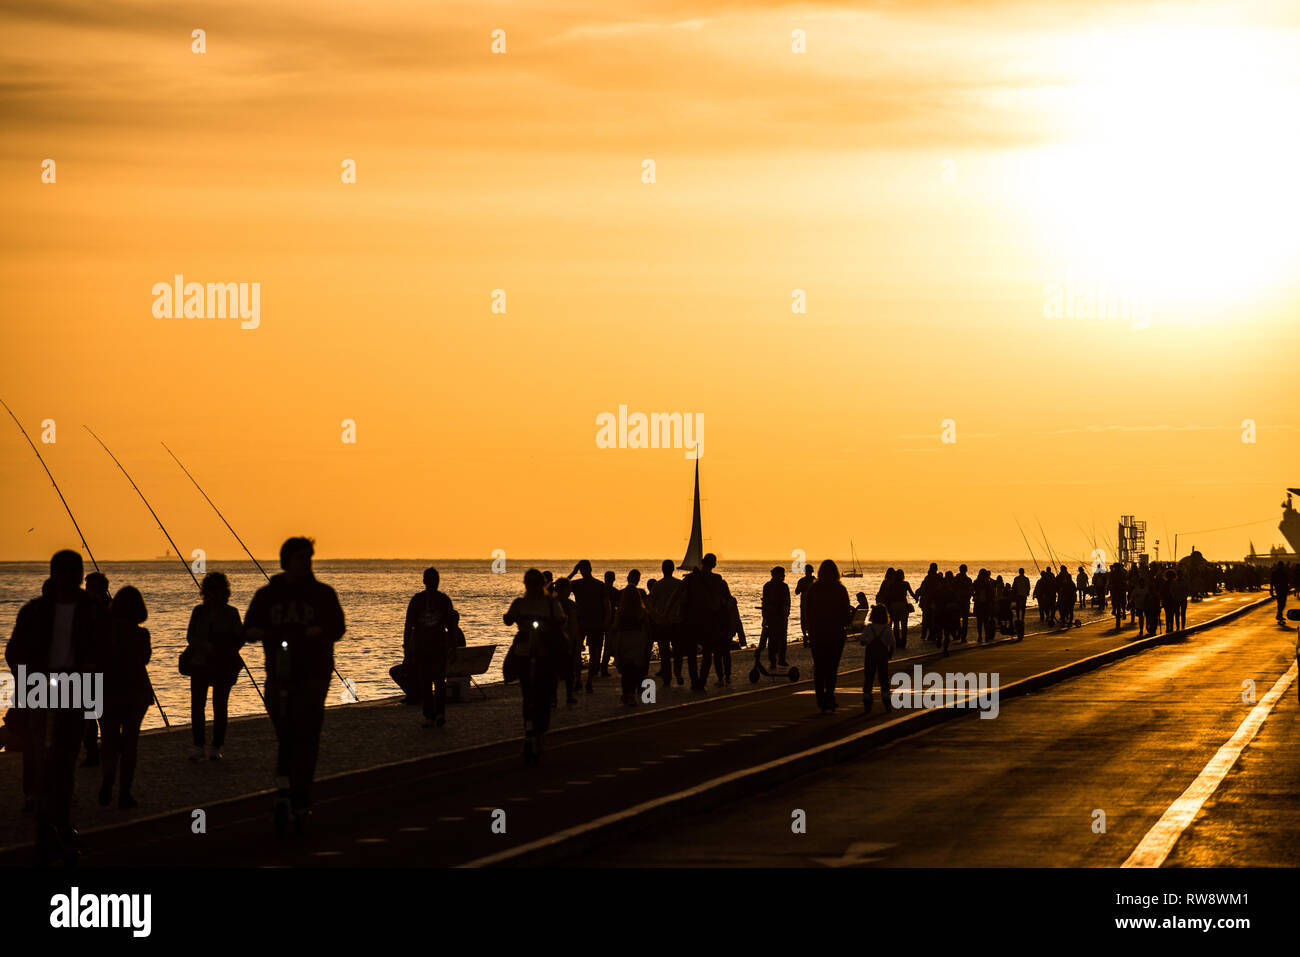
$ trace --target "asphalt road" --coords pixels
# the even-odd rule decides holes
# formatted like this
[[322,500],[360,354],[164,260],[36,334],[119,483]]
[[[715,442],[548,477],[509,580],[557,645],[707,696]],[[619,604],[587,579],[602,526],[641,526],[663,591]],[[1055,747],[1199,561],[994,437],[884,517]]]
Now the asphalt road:
[[[1256,707],[1242,695],[1248,682],[1254,684],[1256,704],[1295,663],[1296,631],[1279,627],[1265,608],[1232,622],[1003,703],[995,721],[965,716],[885,746],[876,751],[713,811],[653,829],[637,839],[566,862],[582,866],[987,866],[1120,867]],[[1300,863],[1300,743],[1296,683],[1291,683],[1222,782],[1206,798],[1187,829],[1176,837],[1165,866],[1295,866]],[[806,815],[806,833],[794,833],[795,812]]]

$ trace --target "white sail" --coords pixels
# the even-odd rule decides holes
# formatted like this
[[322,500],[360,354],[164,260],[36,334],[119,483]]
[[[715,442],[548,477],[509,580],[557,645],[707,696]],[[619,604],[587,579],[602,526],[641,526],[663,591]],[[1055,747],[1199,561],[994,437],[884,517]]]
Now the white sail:
[[693,515],[690,537],[685,556],[679,568],[681,570],[693,570],[701,564],[703,557],[703,545],[699,482],[699,466],[697,457],[695,465],[695,473]]

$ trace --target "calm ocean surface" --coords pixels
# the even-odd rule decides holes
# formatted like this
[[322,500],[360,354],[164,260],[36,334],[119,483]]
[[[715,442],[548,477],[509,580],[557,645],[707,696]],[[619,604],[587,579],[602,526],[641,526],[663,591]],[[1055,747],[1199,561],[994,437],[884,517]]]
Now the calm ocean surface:
[[[557,577],[569,573],[577,559],[510,560],[506,574],[492,574],[490,560],[336,560],[315,562],[316,577],[337,590],[347,621],[347,633],[336,647],[337,671],[354,683],[358,699],[364,701],[398,694],[387,670],[400,659],[405,607],[411,595],[422,589],[422,570],[432,564],[441,570],[441,586],[457,607],[469,645],[501,644],[485,680],[499,680],[501,660],[514,632],[500,620],[513,598],[522,592],[522,573],[531,566],[551,570]],[[157,695],[173,725],[188,723],[188,680],[177,672],[176,661],[185,644],[185,630],[198,593],[178,561],[101,562],[113,592],[128,583],[140,589],[148,606],[153,648],[151,674]],[[784,563],[792,593],[795,577],[786,561],[722,562],[718,568],[737,600],[750,644],[758,641],[760,592],[774,565]],[[48,563],[0,563],[0,630],[7,641],[22,603],[38,595],[48,572]],[[224,571],[232,582],[232,604],[243,614],[263,578],[250,561],[209,563],[208,571]],[[614,570],[621,588],[630,569],[639,568],[643,580],[659,577],[660,559],[592,560],[595,576]],[[863,578],[844,580],[851,597],[860,589],[873,597],[886,568],[895,563],[870,560],[862,563]],[[246,676],[242,676],[231,695],[231,715],[262,712],[261,705]],[[938,562],[943,570],[966,561],[972,578],[982,566],[1011,580],[1019,562],[964,559]],[[901,562],[914,589],[919,586],[929,561]],[[260,648],[245,649],[244,656],[260,686],[263,679]],[[341,703],[345,692],[336,678],[329,702]],[[144,727],[162,726],[157,709],[150,709]]]

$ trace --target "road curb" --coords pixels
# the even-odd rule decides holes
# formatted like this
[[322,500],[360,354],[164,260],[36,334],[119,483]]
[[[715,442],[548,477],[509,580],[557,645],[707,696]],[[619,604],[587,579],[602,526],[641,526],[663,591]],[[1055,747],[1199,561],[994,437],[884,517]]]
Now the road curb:
[[[723,776],[688,789],[655,799],[524,845],[459,865],[471,868],[507,865],[532,867],[552,865],[647,828],[710,809],[848,759],[893,741],[974,711],[960,706],[965,701],[907,714],[839,740]],[[1176,633],[1151,636],[1000,686],[999,699],[1017,697],[1091,671],[1159,645],[1173,643],[1231,621],[1270,602],[1266,597]]]

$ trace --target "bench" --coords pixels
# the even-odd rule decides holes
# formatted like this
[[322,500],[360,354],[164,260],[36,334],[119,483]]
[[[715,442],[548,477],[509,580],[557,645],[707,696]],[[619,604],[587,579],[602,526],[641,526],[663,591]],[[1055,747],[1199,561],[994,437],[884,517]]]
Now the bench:
[[449,650],[446,675],[447,679],[449,701],[462,702],[468,700],[471,689],[478,692],[481,698],[486,699],[487,695],[475,680],[475,676],[485,674],[491,665],[497,645],[485,645],[458,647]]

